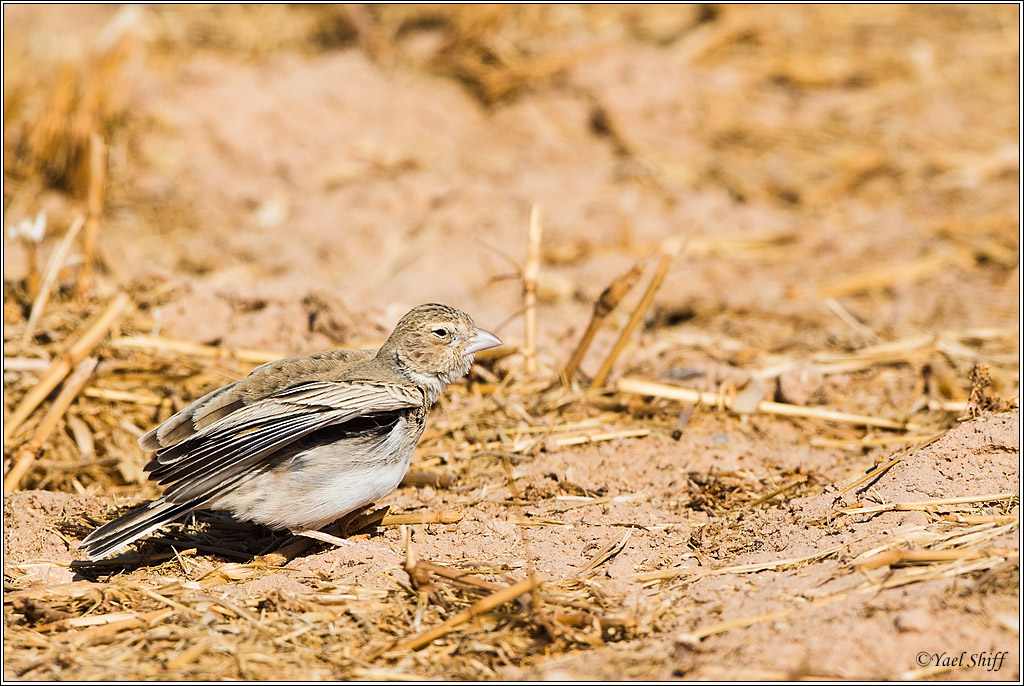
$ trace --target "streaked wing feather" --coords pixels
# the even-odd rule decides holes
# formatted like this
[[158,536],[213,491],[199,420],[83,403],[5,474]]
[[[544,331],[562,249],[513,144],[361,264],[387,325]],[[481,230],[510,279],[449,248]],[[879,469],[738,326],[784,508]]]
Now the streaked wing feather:
[[208,438],[212,444],[221,441],[228,434],[237,434],[263,425],[269,422],[284,421],[302,415],[303,411],[345,410],[348,414],[337,422],[361,415],[415,407],[423,403],[422,393],[417,389],[393,384],[377,384],[366,382],[311,382],[291,387],[265,399],[240,408],[203,428],[186,440],[160,449],[154,459],[160,465],[170,464],[189,457],[195,450],[197,445]]
[[218,399],[230,395],[240,382],[235,382],[210,392],[192,402],[159,425],[142,436],[139,440],[140,447],[148,451],[155,451],[161,448],[176,444],[187,439],[196,432],[195,422],[203,407]]
[[236,437],[223,445],[214,444],[212,452],[201,449],[190,455],[186,470],[177,469],[161,478],[161,484],[175,482],[164,491],[163,498],[172,502],[199,497],[225,480],[242,472],[254,468],[264,458],[312,432],[335,423],[340,413],[316,413],[302,417],[300,421],[289,421],[283,424],[273,422],[255,431]]
[[164,492],[164,498],[173,503],[201,497],[233,477],[251,468],[280,449],[310,433],[334,424],[340,424],[360,416],[407,409],[421,405],[424,401],[418,389],[392,384],[378,384],[367,382],[312,382],[288,388],[270,397],[239,409],[209,425],[181,443],[160,450],[145,467],[151,478],[163,484],[173,484]]
[[[336,408],[345,407],[359,408],[379,403],[383,406],[397,404],[401,405],[391,409],[399,409],[418,405],[423,403],[423,393],[415,388],[396,384],[363,382],[315,382],[289,388],[272,397],[290,403],[309,405],[317,405]],[[369,411],[375,412],[380,411],[376,406]]]
[[141,437],[139,443],[144,450],[154,451],[186,441],[215,422],[259,398],[285,390],[298,378],[305,378],[311,381],[331,381],[354,364],[371,359],[375,353],[369,350],[333,350],[302,357],[281,359],[258,366],[242,379],[223,387],[216,389],[194,401],[161,424]]

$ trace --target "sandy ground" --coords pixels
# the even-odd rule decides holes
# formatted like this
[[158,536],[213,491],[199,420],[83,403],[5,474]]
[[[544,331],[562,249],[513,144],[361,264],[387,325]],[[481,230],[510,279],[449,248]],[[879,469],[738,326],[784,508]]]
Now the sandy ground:
[[[1019,396],[1019,165],[1016,16],[1012,8],[732,8],[706,16],[679,8],[576,16],[570,7],[544,17],[555,29],[521,40],[540,53],[573,55],[565,68],[487,106],[468,85],[428,66],[445,39],[444,24],[423,22],[397,33],[387,60],[351,41],[311,51],[282,42],[259,53],[241,39],[226,48],[196,14],[146,9],[128,23],[134,52],[121,73],[128,94],[124,124],[114,139],[100,248],[102,292],[133,288],[141,316],[162,335],[204,344],[296,354],[381,339],[408,307],[432,300],[459,306],[511,344],[522,342],[520,281],[530,206],[540,205],[543,220],[538,359],[542,377],[565,363],[602,289],[639,260],[653,273],[652,251],[670,237],[689,239],[613,373],[714,392],[762,378],[767,399],[910,422],[907,431],[868,430],[839,423],[697,407],[678,440],[672,437],[681,404],[621,394],[566,407],[564,420],[649,430],[648,435],[566,448],[543,440],[501,456],[468,446],[537,430],[534,399],[513,383],[484,400],[462,384],[436,407],[431,422],[449,437],[424,444],[423,457],[458,477],[453,487],[403,487],[384,500],[393,513],[461,512],[458,523],[414,526],[410,545],[423,560],[485,571],[502,585],[540,572],[552,588],[580,593],[607,618],[631,618],[627,629],[588,627],[504,649],[501,619],[481,618],[420,652],[371,660],[372,650],[450,616],[438,603],[408,617],[407,545],[397,527],[380,527],[349,548],[316,548],[279,567],[254,565],[211,586],[202,574],[274,549],[283,537],[214,527],[202,539],[241,554],[99,569],[69,568],[76,542],[124,501],[155,493],[139,476],[145,456],[126,441],[111,472],[116,494],[83,477],[76,487],[4,493],[5,679],[236,678],[714,679],[1019,679],[1019,407],[967,417],[970,369],[988,363],[997,397]],[[114,636],[97,640],[37,628],[89,610],[43,589],[102,585],[105,611],[119,608],[115,588],[166,589],[169,577],[195,579],[170,601],[195,609],[199,592],[248,609],[339,587],[364,589],[330,612],[307,613],[307,637],[218,623],[201,610],[162,620],[200,648]],[[45,61],[52,35],[67,33],[69,46],[95,46],[117,7],[60,12],[4,6],[5,32],[33,59]],[[5,168],[5,226],[46,206],[52,226],[65,226],[81,204],[56,190],[35,192]],[[10,301],[25,272],[25,247],[4,234],[5,358],[27,315]],[[599,334],[582,372],[593,375],[639,296],[634,293]],[[377,619],[390,628],[320,650],[312,637]],[[5,418],[33,378],[5,373]],[[490,364],[486,375],[522,379],[521,354]],[[453,428],[475,403],[483,403],[490,420]],[[32,422],[5,444],[5,461],[31,432]],[[18,128],[5,120],[5,157]]]

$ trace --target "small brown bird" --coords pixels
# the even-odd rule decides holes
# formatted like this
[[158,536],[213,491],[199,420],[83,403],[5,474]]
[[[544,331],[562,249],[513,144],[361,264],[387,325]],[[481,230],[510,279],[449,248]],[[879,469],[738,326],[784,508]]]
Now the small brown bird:
[[162,496],[93,531],[79,547],[92,560],[100,559],[184,514],[197,509],[225,509],[237,517],[337,544],[341,540],[317,530],[393,491],[405,476],[415,447],[423,433],[428,410],[448,383],[467,374],[476,353],[502,343],[494,334],[476,327],[468,314],[442,304],[424,304],[406,313],[379,351],[336,350],[264,364],[239,381],[216,390],[193,402],[139,439],[143,449],[157,452],[145,467],[150,479],[166,487]]

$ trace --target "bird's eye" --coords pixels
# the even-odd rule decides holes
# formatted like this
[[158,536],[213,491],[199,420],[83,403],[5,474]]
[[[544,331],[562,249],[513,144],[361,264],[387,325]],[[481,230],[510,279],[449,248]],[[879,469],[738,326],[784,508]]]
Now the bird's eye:
[[432,331],[432,333],[440,338],[445,338],[449,335],[449,331],[444,328],[437,328]]

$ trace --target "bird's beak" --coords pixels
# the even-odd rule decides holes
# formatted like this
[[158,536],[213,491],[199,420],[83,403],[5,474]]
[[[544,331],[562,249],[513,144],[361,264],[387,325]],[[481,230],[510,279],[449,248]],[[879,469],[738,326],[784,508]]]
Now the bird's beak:
[[467,341],[463,350],[464,354],[472,354],[501,345],[502,341],[492,333],[477,327],[473,327],[473,334]]

